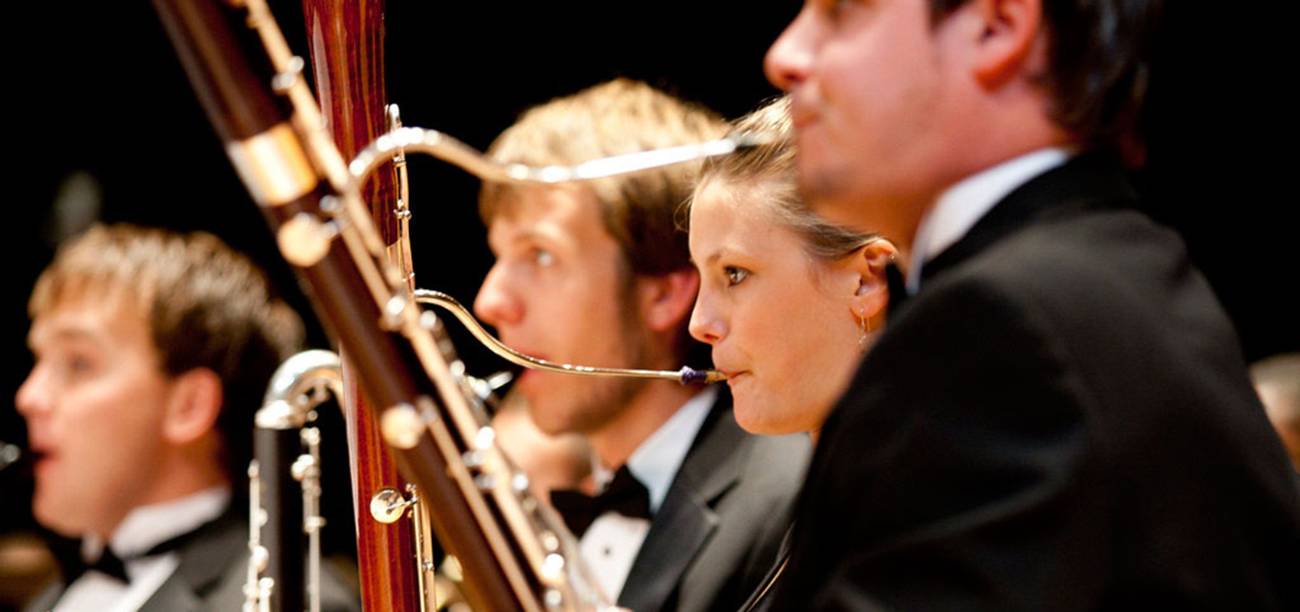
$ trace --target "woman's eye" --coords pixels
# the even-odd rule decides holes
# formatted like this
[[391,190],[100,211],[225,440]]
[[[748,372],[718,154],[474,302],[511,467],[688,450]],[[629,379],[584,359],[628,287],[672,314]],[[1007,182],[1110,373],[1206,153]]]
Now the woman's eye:
[[733,266],[725,266],[724,271],[728,281],[728,286],[734,286],[744,281],[748,276],[750,274],[748,270]]
[[535,264],[541,267],[550,267],[554,262],[554,256],[550,251],[539,248],[534,248],[532,254],[532,258]]

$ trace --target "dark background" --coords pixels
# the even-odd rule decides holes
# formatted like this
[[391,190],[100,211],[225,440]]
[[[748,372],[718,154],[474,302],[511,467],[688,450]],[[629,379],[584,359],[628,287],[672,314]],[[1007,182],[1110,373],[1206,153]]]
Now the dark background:
[[[268,266],[284,295],[304,313],[310,312],[191,91],[149,3],[90,2],[82,3],[23,3],[7,8],[11,32],[5,43],[8,219],[3,329],[5,334],[0,440],[22,442],[24,433],[12,406],[13,395],[28,370],[26,296],[60,233],[48,214],[61,193],[98,193],[103,219],[213,232]],[[642,79],[735,118],[776,92],[761,75],[761,57],[798,8],[797,2],[706,1],[493,3],[390,1],[387,15],[389,99],[401,105],[405,125],[440,129],[481,150],[526,107],[618,75]],[[1244,354],[1251,360],[1300,348],[1297,309],[1293,171],[1294,118],[1282,90],[1294,76],[1277,19],[1171,2],[1170,19],[1159,49],[1153,101],[1150,165],[1138,179],[1153,215],[1180,230],[1242,334]],[[414,158],[411,181],[416,272],[420,287],[443,289],[469,304],[490,262],[475,209],[476,181],[426,158]],[[25,486],[15,475],[0,474],[0,533],[29,524]],[[272,2],[296,52],[306,54],[300,8],[293,2]],[[501,365],[462,341],[471,369],[484,374]],[[314,345],[328,345],[318,326],[311,331]],[[346,482],[340,471],[326,481]]]

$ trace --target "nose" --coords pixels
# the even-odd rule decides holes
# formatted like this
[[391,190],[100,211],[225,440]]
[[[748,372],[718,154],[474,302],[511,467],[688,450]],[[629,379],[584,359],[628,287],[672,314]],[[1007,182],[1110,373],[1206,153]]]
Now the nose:
[[524,310],[521,301],[517,299],[508,282],[508,269],[499,261],[487,274],[472,307],[478,317],[494,327],[499,327],[518,323],[522,318]]
[[765,73],[770,82],[782,90],[789,92],[807,77],[813,58],[813,34],[811,9],[806,5],[772,45],[765,56],[764,67]]
[[26,418],[30,418],[39,413],[47,412],[52,404],[48,381],[49,377],[39,363],[32,370],[19,388],[15,397],[15,404],[18,412]]
[[707,294],[701,291],[693,308],[688,327],[689,334],[698,341],[711,345],[715,345],[725,336],[726,330],[725,324],[712,305],[712,301]]

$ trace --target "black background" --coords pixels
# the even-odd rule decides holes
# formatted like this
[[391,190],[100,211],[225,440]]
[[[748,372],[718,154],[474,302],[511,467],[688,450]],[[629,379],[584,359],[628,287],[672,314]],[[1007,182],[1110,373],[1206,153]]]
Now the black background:
[[[84,3],[19,3],[8,7],[5,49],[6,186],[6,258],[4,399],[0,403],[0,440],[21,441],[24,435],[11,398],[30,367],[25,300],[36,275],[52,254],[51,206],[68,176],[81,172],[94,180],[102,196],[102,219],[214,232],[270,269],[284,295],[305,313],[310,310],[276,251],[266,228],[225,157],[148,2],[88,2]],[[766,48],[798,9],[798,3],[726,1],[463,3],[390,0],[386,19],[389,99],[401,105],[405,124],[440,129],[481,150],[526,107],[618,75],[642,79],[735,118],[776,92],[762,76],[761,60]],[[1300,347],[1297,313],[1293,172],[1294,112],[1283,90],[1295,77],[1278,16],[1220,13],[1218,8],[1171,2],[1170,19],[1158,52],[1149,168],[1139,179],[1152,214],[1181,231],[1242,334],[1244,354],[1251,360]],[[412,161],[413,236],[418,284],[443,290],[469,304],[490,262],[475,208],[476,181],[431,160]],[[0,481],[0,532],[26,524],[23,487]],[[306,55],[300,9],[293,2],[271,3],[297,52]],[[483,373],[501,365],[461,341],[472,369]],[[328,343],[315,326],[313,344]]]

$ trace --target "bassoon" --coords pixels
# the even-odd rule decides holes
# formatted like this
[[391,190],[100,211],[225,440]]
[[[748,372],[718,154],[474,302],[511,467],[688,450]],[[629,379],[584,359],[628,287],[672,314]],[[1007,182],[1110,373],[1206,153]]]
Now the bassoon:
[[609,602],[581,572],[571,536],[528,493],[527,479],[500,452],[437,316],[421,310],[398,270],[389,262],[385,244],[304,80],[305,62],[292,53],[263,1],[155,0],[154,4],[205,109],[238,172],[270,224],[283,255],[307,286],[322,321],[348,355],[382,436],[401,471],[431,503],[428,517],[440,543],[458,559],[464,575],[463,592],[472,608],[486,610],[600,609]]
[[[450,310],[500,356],[526,367],[593,376],[628,376],[702,383],[720,381],[722,373],[682,367],[679,371],[634,370],[551,363],[514,352],[486,334],[462,306],[443,293],[414,290],[401,198],[394,218],[382,208],[392,201],[392,184],[370,184],[367,193],[380,209],[368,209],[362,196],[362,179],[406,149],[432,154],[488,180],[548,184],[599,179],[727,154],[762,142],[742,133],[711,142],[616,156],[571,166],[530,167],[495,163],[444,134],[395,125],[357,153],[359,145],[382,131],[371,122],[379,105],[356,101],[382,99],[382,72],[375,73],[373,56],[350,51],[382,48],[382,23],[369,12],[375,6],[353,0],[306,4],[309,35],[316,43],[313,59],[324,97],[332,100],[331,87],[345,90],[344,103],[328,104],[329,116],[322,115],[304,81],[305,61],[293,55],[262,0],[154,1],[196,90],[233,163],[270,224],[284,256],[307,285],[318,313],[351,362],[362,391],[353,402],[354,450],[366,451],[366,426],[383,438],[402,474],[412,482],[424,505],[418,507],[447,551],[457,557],[463,578],[461,589],[470,606],[480,610],[566,610],[610,608],[610,599],[595,586],[576,551],[576,542],[556,515],[528,494],[528,480],[499,450],[482,403],[483,384],[466,374],[437,316],[418,307],[425,302]],[[425,586],[423,565],[414,573],[420,586],[412,589],[409,573],[379,571],[364,579],[363,599],[369,607],[400,609]],[[390,488],[370,502],[372,514],[392,520],[411,504]],[[360,518],[358,528],[362,568],[390,563],[395,557],[366,549]],[[362,483],[362,460],[354,453],[354,487],[362,500],[374,486]],[[371,14],[353,29],[327,18]],[[357,156],[347,165],[335,139]],[[372,443],[377,458],[372,465],[382,465],[384,450]],[[356,35],[351,40],[338,37],[344,30]]]

